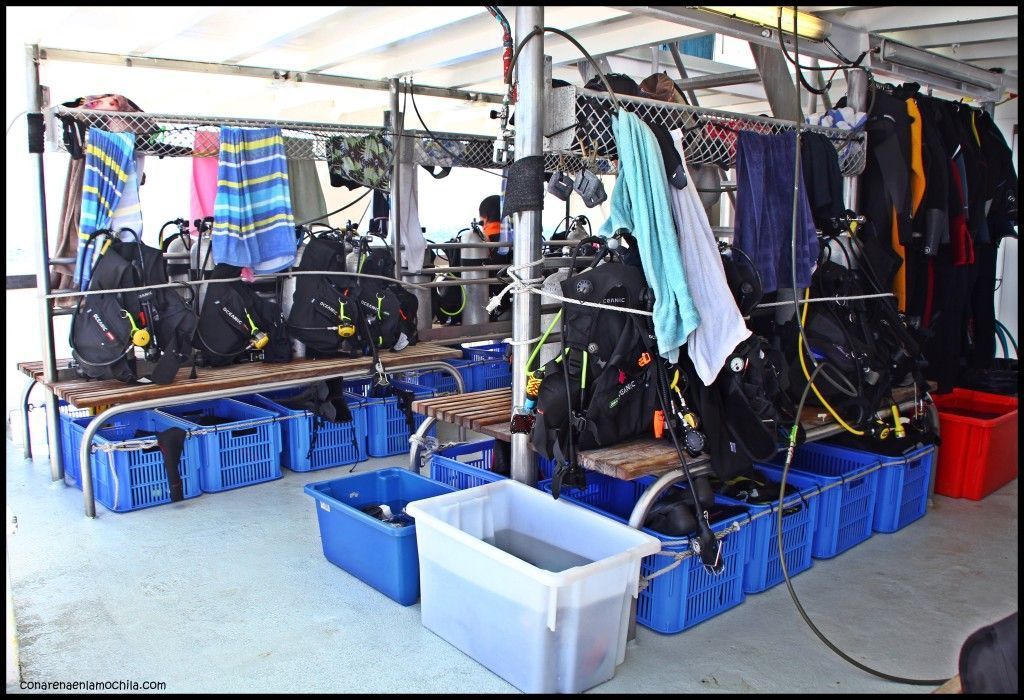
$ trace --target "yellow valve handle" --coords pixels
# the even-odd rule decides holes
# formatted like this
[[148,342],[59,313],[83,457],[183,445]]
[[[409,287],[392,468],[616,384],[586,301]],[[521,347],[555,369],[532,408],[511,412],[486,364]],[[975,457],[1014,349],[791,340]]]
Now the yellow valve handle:
[[262,350],[269,343],[270,339],[268,335],[258,329],[247,309],[245,312],[246,318],[250,325],[252,337],[250,344],[251,347],[257,350]]
[[149,344],[151,337],[150,333],[147,329],[138,327],[131,313],[122,308],[122,317],[129,320],[132,330],[131,340],[133,345],[139,347],[144,347]]
[[692,428],[697,429],[698,425],[695,414],[691,412],[685,412],[682,417],[685,423]]
[[898,438],[902,438],[906,437],[906,431],[902,424],[898,406],[894,403],[891,407],[891,411],[894,421],[894,426],[895,433]]
[[355,335],[356,329],[353,324],[349,323],[350,324],[342,324],[337,327],[337,331],[339,336],[343,338],[349,338]]

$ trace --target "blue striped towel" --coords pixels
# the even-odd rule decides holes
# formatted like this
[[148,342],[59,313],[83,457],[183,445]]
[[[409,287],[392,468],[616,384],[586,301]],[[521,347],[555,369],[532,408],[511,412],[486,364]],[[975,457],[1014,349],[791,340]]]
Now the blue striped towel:
[[292,212],[283,135],[279,128],[251,129],[221,126],[217,192],[214,207],[213,246],[212,252],[215,262],[250,268],[257,274],[275,272],[285,269],[293,263],[296,253],[295,225]]
[[94,232],[110,228],[115,214],[131,181],[135,183],[135,200],[138,200],[134,153],[135,134],[129,133],[114,133],[95,128],[89,128],[87,136],[82,192],[82,203],[79,230],[79,242],[73,281],[81,290],[88,287],[92,261],[85,259],[86,248],[85,243]]

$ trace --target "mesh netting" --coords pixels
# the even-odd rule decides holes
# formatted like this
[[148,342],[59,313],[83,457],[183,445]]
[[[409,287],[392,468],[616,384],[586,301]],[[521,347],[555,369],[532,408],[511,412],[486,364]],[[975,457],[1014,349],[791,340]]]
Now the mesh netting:
[[[218,151],[201,134],[216,132],[219,126],[258,128],[279,127],[285,137],[286,155],[293,159],[327,160],[332,138],[391,133],[379,127],[306,122],[102,111],[56,107],[53,113],[67,124],[73,121],[84,132],[89,127],[137,134],[136,151],[159,156],[215,157]],[[751,116],[623,96],[618,98],[622,106],[647,121],[660,123],[669,129],[683,129],[687,161],[691,164],[715,164],[727,169],[734,167],[737,133],[743,129],[771,135],[795,129],[795,123],[765,117]],[[616,172],[616,156],[611,127],[612,103],[605,93],[579,89],[576,100],[577,127],[571,148],[545,154],[545,170],[561,170],[572,173],[586,167],[596,172],[610,174]],[[407,130],[405,136],[413,141],[413,161],[427,166],[501,168],[494,162],[493,139],[481,136]],[[843,175],[857,175],[863,170],[865,157],[864,133],[817,127],[805,127],[827,136],[837,148]],[[62,139],[57,138],[58,147],[67,148]]]
[[[774,134],[795,130],[796,123],[765,117],[751,116],[674,104],[643,98],[619,96],[618,100],[623,108],[634,113],[647,123],[660,123],[670,130],[682,129],[687,162],[692,165],[713,164],[729,169],[735,165],[737,133],[746,130],[764,134]],[[573,148],[566,154],[578,156],[586,153],[600,173],[614,171],[615,149],[611,126],[612,103],[606,93],[579,89],[576,102],[577,129]],[[825,134],[837,148],[841,170],[844,176],[858,175],[863,169],[865,158],[863,132],[808,126],[805,130]]]

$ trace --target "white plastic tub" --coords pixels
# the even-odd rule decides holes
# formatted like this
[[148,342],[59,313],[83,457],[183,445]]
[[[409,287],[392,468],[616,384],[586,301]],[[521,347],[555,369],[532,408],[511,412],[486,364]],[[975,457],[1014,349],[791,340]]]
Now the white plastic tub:
[[410,503],[406,511],[416,519],[423,625],[521,690],[530,693],[581,692],[612,678],[624,659],[631,599],[637,597],[641,558],[659,552],[662,544],[652,536],[514,481],[505,480]]

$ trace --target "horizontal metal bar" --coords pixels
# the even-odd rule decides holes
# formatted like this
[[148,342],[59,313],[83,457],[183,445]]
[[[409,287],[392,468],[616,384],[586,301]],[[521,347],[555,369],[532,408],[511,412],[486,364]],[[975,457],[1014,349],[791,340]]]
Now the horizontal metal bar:
[[6,278],[6,290],[29,289],[37,288],[37,277],[33,274],[27,274],[23,275],[8,275]]
[[720,187],[708,188],[697,188],[697,192],[717,192],[719,193],[724,192],[737,191],[737,183],[723,182]]
[[[390,89],[390,82],[386,80],[376,80],[303,71],[275,69],[251,66],[181,60],[50,48],[41,48],[39,52],[41,60],[52,60],[132,67],[141,67],[211,74],[270,79],[286,82],[318,84],[359,89],[386,91]],[[414,94],[477,102],[501,103],[503,98],[497,94],[438,87],[413,85]]]
[[760,73],[756,70],[751,69],[714,74],[674,81],[683,90],[692,90],[705,89],[761,81]]
[[424,275],[463,272],[486,271],[497,271],[505,269],[510,265],[492,264],[491,265],[469,266],[443,267],[425,267],[419,272],[411,272],[404,269],[401,273],[403,277],[412,277]]
[[51,266],[62,265],[72,265],[76,263],[76,258],[72,257],[64,257],[62,258],[56,257],[48,259]]

